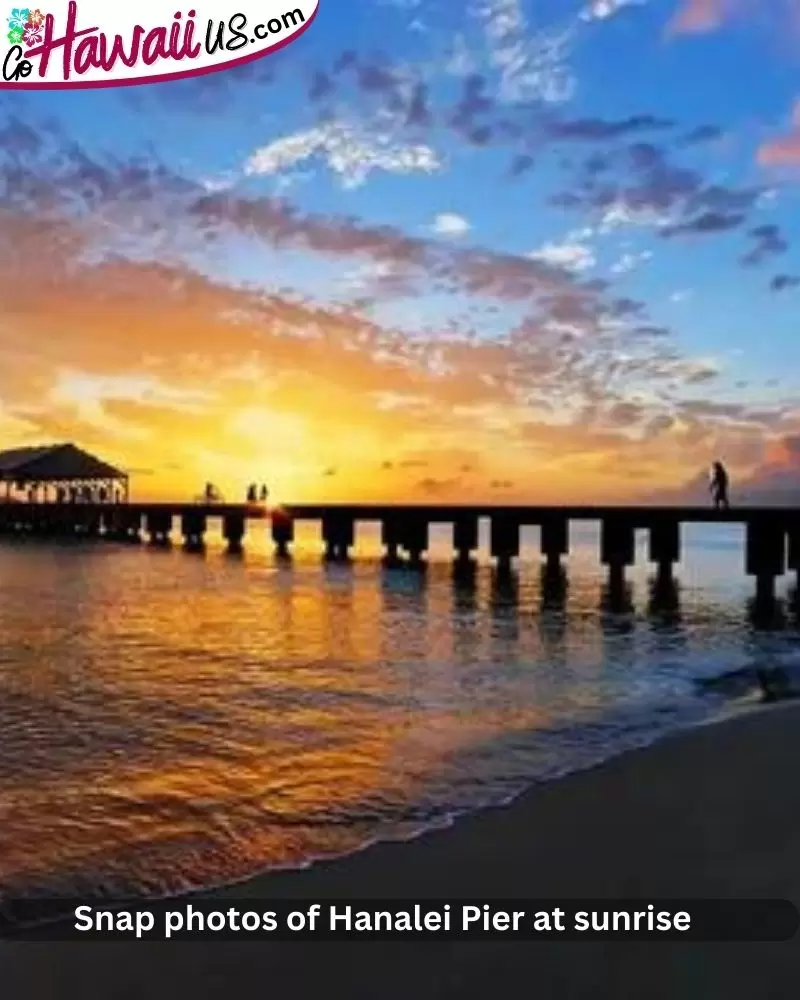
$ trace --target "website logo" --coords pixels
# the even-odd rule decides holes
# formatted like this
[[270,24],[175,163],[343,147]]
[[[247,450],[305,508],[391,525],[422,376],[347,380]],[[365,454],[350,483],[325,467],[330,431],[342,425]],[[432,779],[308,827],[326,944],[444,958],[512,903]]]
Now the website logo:
[[162,81],[205,74],[256,59],[291,42],[309,27],[317,12],[319,0],[196,0],[188,0],[183,10],[177,0],[111,0],[48,0],[47,9],[13,6],[6,15],[6,30],[0,34],[0,89],[48,89],[120,86]]

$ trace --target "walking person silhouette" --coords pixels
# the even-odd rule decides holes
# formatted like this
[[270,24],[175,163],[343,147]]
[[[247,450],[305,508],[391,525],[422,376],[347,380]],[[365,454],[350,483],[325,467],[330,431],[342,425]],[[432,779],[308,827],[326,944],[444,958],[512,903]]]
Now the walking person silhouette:
[[710,489],[715,509],[729,509],[728,487],[729,483],[729,478],[726,469],[720,461],[714,461],[712,468],[712,474],[710,484]]

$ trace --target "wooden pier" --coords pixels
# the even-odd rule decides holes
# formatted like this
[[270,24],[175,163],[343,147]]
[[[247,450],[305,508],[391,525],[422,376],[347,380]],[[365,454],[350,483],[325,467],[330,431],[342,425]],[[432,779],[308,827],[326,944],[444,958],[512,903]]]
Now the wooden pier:
[[649,535],[649,559],[656,569],[657,581],[671,582],[674,565],[680,561],[682,527],[686,524],[736,523],[745,526],[744,572],[755,579],[758,599],[773,600],[776,580],[789,569],[800,574],[800,507],[736,507],[728,511],[696,506],[532,506],[354,504],[289,504],[269,511],[262,505],[212,503],[98,503],[0,502],[0,533],[99,538],[122,542],[140,542],[144,536],[154,545],[167,545],[178,524],[187,550],[202,550],[209,519],[219,519],[230,550],[241,550],[248,522],[268,519],[277,556],[289,558],[297,521],[320,522],[325,557],[332,561],[348,561],[359,522],[379,522],[387,565],[422,569],[429,548],[430,525],[451,524],[455,566],[470,567],[479,545],[479,521],[489,521],[490,553],[500,572],[509,572],[520,554],[520,530],[527,525],[539,527],[542,560],[546,571],[558,573],[569,550],[571,521],[600,522],[600,562],[607,567],[611,587],[624,585],[626,568],[635,564],[635,531],[646,530]]
[[635,563],[635,531],[644,529],[649,533],[649,558],[656,568],[657,580],[667,585],[672,579],[674,565],[681,560],[681,529],[684,524],[736,523],[746,526],[744,572],[755,578],[757,599],[767,601],[774,600],[776,579],[790,569],[800,573],[800,508],[776,507],[742,507],[718,511],[709,506],[523,506],[467,505],[289,504],[272,512],[272,536],[278,556],[287,556],[294,537],[294,524],[298,521],[320,521],[326,558],[346,561],[354,541],[357,522],[380,522],[386,562],[390,565],[422,566],[429,544],[429,529],[432,524],[451,524],[455,565],[469,566],[478,547],[480,519],[490,521],[490,552],[500,572],[509,572],[520,551],[520,533],[523,526],[539,527],[542,559],[546,570],[556,575],[561,569],[562,559],[569,554],[569,523],[577,521],[600,522],[600,561],[607,567],[611,588],[623,586],[626,568]]
[[138,503],[134,502],[108,503],[79,502],[75,503],[0,503],[0,534],[33,535],[47,537],[102,538],[116,542],[140,543],[145,535],[152,545],[169,545],[174,527],[178,522],[187,550],[202,550],[209,518],[221,519],[224,536],[231,550],[240,550],[245,535],[247,520],[265,520],[269,514],[263,505],[213,503]]

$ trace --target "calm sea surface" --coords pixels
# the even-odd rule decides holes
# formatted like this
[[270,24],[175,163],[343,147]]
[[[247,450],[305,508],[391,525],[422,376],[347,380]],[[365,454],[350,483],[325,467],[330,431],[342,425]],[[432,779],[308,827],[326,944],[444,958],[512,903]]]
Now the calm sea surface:
[[321,565],[315,526],[299,539],[293,566],[276,565],[259,525],[242,560],[229,557],[213,539],[205,556],[141,548],[13,543],[0,545],[0,893],[80,895],[95,892],[161,894],[240,878],[272,866],[301,865],[316,858],[353,850],[376,838],[404,837],[481,805],[501,802],[533,783],[579,768],[722,710],[723,695],[705,693],[697,682],[744,666],[790,662],[797,644],[797,622],[790,611],[768,628],[753,626],[748,605],[753,583],[744,577],[741,532],[732,525],[687,530],[677,601],[652,605],[644,547],[631,581],[630,605],[609,607],[598,562],[597,533],[591,525],[574,531],[566,592],[541,585],[536,531],[528,533],[519,572],[510,583],[499,583],[488,564],[479,566],[473,585],[453,583],[446,536],[434,539],[428,574],[381,569],[376,535],[366,527],[360,539],[361,558],[349,567]]

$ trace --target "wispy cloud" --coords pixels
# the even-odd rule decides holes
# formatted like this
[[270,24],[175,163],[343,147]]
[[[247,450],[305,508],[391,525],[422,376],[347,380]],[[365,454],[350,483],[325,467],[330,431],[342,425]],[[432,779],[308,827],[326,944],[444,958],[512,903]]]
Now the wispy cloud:
[[531,259],[565,268],[573,272],[579,273],[590,269],[596,265],[596,257],[591,247],[576,240],[575,236],[581,234],[570,234],[562,243],[548,242],[529,255]]
[[277,175],[313,158],[319,158],[339,178],[345,187],[354,188],[364,183],[374,170],[395,174],[434,173],[441,169],[442,163],[437,153],[427,145],[405,143],[384,132],[372,131],[346,123],[330,123],[276,139],[257,149],[247,160],[244,167],[246,175]]
[[437,235],[456,238],[465,236],[470,231],[471,227],[469,221],[463,216],[456,213],[444,212],[436,215],[431,226],[431,230]]
[[476,16],[483,26],[491,64],[499,74],[499,96],[501,100],[517,101],[540,100],[550,103],[567,101],[575,91],[575,79],[567,62],[574,30],[572,24],[561,30],[536,30],[530,26],[522,6],[522,0],[477,0],[473,7]]
[[580,14],[580,18],[585,21],[604,21],[614,17],[627,8],[644,4],[648,0],[590,0]]

